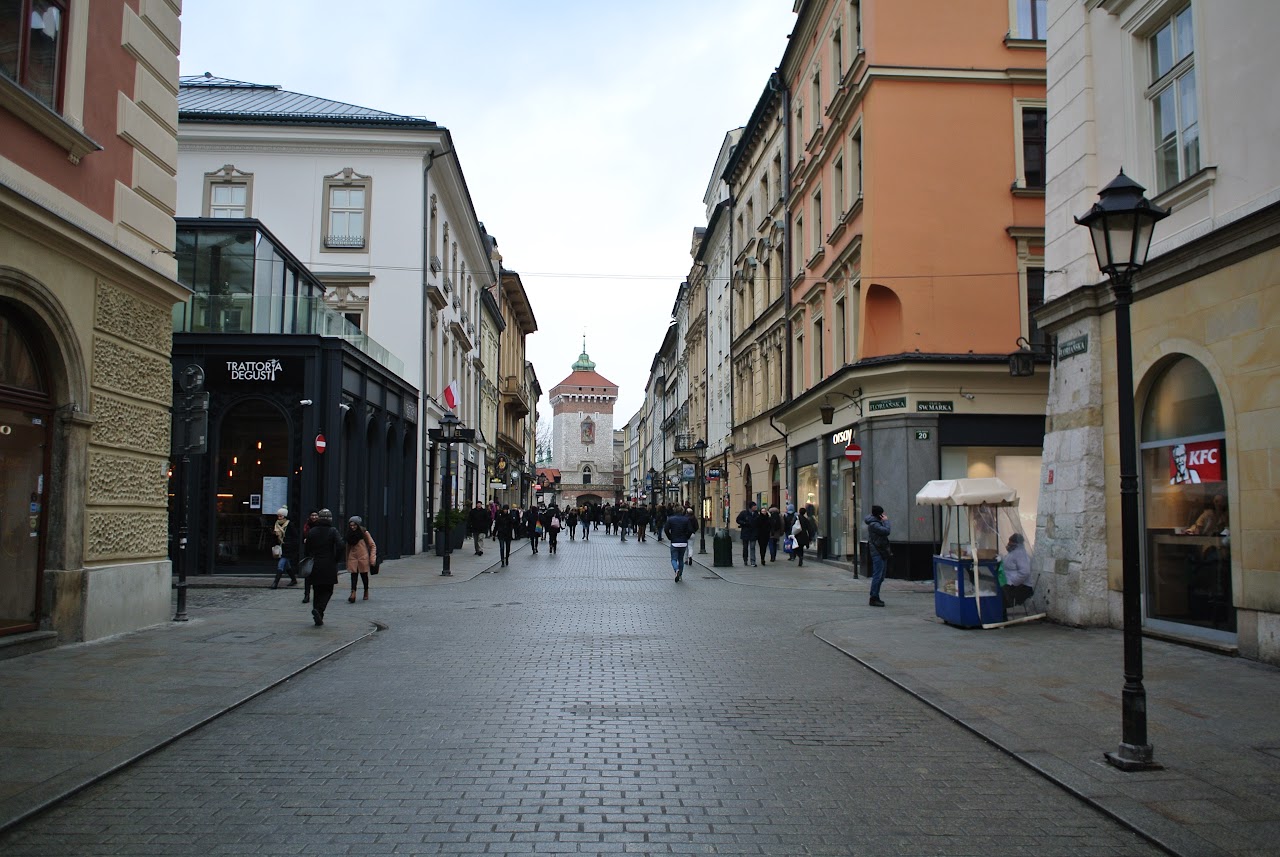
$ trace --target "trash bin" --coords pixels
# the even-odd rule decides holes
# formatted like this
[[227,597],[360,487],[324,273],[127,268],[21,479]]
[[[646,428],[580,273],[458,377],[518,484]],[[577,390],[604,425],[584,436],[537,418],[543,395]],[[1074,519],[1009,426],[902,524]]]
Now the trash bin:
[[713,540],[713,567],[732,567],[733,539],[726,528],[717,528]]

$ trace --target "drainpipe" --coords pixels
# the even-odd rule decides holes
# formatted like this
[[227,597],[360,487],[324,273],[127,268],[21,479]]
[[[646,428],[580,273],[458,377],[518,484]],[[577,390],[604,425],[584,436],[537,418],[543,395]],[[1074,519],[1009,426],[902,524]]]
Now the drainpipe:
[[[783,138],[782,144],[783,150],[781,185],[780,190],[784,204],[783,251],[784,328],[785,380],[785,401],[789,403],[794,399],[793,341],[791,316],[792,296],[790,289],[792,264],[791,219],[789,207],[790,197],[791,144],[790,103],[790,94],[782,79],[780,68],[770,77],[770,87],[780,93],[782,104]],[[792,453],[787,436],[783,433],[786,445],[784,453],[787,483],[792,486]],[[791,502],[796,503],[799,497],[793,497]]]

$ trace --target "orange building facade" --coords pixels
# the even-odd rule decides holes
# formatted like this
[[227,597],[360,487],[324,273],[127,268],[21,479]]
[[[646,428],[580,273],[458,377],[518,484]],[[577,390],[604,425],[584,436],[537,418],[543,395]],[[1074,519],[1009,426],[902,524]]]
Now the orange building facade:
[[[787,428],[791,499],[816,508],[824,557],[856,561],[865,532],[860,520],[871,503],[884,506],[894,524],[894,577],[928,577],[939,521],[914,505],[914,494],[930,479],[996,475],[1019,488],[1027,532],[1034,531],[1048,374],[1011,378],[1007,359],[1021,338],[1042,341],[1027,313],[1043,302],[1045,83],[1043,24],[1027,19],[1044,5],[1010,0],[938,3],[927,0],[823,0],[798,3],[798,19],[780,68],[785,88],[790,356],[789,401],[775,416]],[[855,442],[864,453],[856,465],[844,453]]]

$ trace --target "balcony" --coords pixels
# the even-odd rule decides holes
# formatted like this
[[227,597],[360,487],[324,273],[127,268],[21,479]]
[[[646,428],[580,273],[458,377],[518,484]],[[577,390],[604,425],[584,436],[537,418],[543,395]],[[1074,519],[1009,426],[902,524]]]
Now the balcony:
[[503,376],[499,389],[501,397],[500,401],[514,419],[520,419],[528,415],[531,409],[531,404],[528,392],[518,376]]

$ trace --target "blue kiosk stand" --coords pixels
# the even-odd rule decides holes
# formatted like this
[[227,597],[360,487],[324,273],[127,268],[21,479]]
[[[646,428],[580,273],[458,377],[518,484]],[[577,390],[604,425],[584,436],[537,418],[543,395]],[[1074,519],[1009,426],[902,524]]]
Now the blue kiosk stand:
[[[992,628],[1008,625],[1004,598],[998,577],[1000,563],[998,550],[1013,533],[1022,533],[1016,490],[995,477],[950,480],[935,480],[926,484],[916,496],[917,505],[942,507],[944,515],[940,553],[933,557],[935,615],[947,624],[961,628]],[[1015,621],[1043,618],[1044,613]]]

